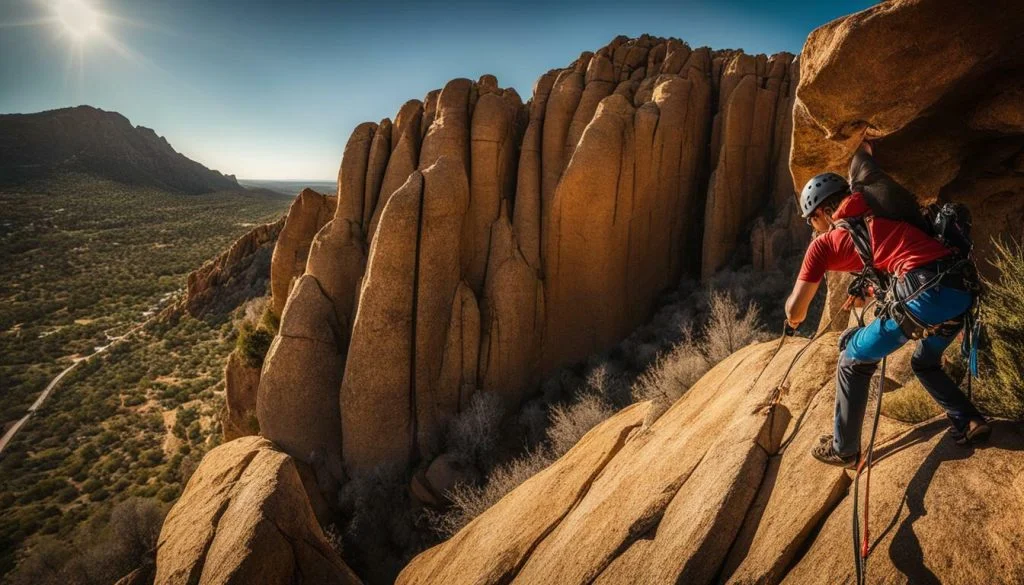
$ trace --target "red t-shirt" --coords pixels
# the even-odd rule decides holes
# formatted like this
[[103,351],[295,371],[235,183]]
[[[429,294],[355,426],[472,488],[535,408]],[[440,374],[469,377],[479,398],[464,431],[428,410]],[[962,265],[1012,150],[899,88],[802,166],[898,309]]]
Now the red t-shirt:
[[[876,217],[868,217],[867,222],[872,244],[873,261],[876,268],[887,273],[900,276],[910,270],[951,254],[948,248],[916,227],[906,222]],[[858,255],[851,236],[845,229],[834,229],[812,240],[806,254],[797,280],[815,283],[820,282],[826,271],[855,272],[863,270],[863,263]],[[833,216],[834,220],[865,215],[871,212],[861,193],[855,193],[843,200]]]

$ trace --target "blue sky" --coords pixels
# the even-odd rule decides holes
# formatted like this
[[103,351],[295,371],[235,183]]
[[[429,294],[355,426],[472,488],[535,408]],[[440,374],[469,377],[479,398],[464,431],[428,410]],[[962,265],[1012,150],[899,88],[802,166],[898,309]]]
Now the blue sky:
[[[717,1],[602,2],[530,1],[365,2],[296,0],[289,2],[218,0],[0,0],[0,113],[29,112],[83,104],[121,112],[135,124],[153,128],[180,151],[210,167],[245,178],[282,179],[334,179],[347,136],[357,123],[393,116],[407,99],[418,98],[452,78],[496,74],[501,85],[515,87],[525,101],[537,76],[549,69],[566,65],[582,51],[597,49],[618,34],[675,36],[697,46],[740,48],[753,53],[798,52],[808,33],[822,23],[869,6],[872,2]],[[88,28],[89,12],[75,6],[84,1],[99,14],[97,29]],[[75,42],[72,30],[91,29]]]

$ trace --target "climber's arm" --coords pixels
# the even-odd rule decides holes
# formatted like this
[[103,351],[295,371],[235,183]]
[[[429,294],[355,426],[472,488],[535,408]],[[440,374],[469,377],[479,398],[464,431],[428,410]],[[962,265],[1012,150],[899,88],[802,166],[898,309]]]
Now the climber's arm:
[[810,282],[802,280],[797,280],[785,306],[786,316],[790,326],[794,328],[798,327],[806,318],[809,306],[814,296],[818,289],[820,282]]
[[851,160],[849,171],[849,180],[854,190],[860,190],[858,186],[874,183],[881,181],[892,181],[882,170],[873,158],[873,149],[869,142],[864,141],[856,150]]

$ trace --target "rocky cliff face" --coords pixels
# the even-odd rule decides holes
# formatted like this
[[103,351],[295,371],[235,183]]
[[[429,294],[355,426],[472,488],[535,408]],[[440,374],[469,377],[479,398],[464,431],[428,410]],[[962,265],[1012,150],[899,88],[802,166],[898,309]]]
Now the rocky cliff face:
[[[822,169],[844,173],[852,146],[866,130],[882,164],[923,198],[966,200],[976,209],[978,241],[992,234],[1020,235],[1022,195],[1020,100],[1021,12],[1012,8],[966,12],[955,2],[890,1],[812,32],[799,59],[693,49],[675,40],[621,38],[539,78],[527,103],[488,75],[475,82],[461,79],[404,106],[393,121],[360,125],[345,148],[337,197],[299,197],[274,256],[274,307],[282,316],[281,332],[262,371],[257,400],[260,428],[299,464],[308,464],[321,490],[382,463],[405,466],[433,458],[441,430],[474,391],[490,390],[512,405],[549,369],[603,349],[645,318],[653,296],[684,274],[705,275],[741,256],[764,268],[800,241],[787,162],[797,185]],[[636,404],[596,428],[563,458],[518,488],[448,541],[417,556],[401,574],[400,583],[834,583],[850,579],[848,471],[819,465],[808,450],[831,425],[836,335],[817,340],[795,367],[780,405],[768,404],[805,339],[747,347],[719,365],[651,425],[648,404]],[[873,582],[1016,583],[1023,579],[1020,484],[1024,438],[1009,424],[997,424],[995,448],[964,456],[935,423],[914,427],[883,418],[870,518],[877,535],[871,569]],[[161,538],[166,547],[185,537],[171,528]],[[894,368],[895,385],[907,382],[906,369]],[[985,501],[964,514],[963,502]]]
[[229,312],[246,300],[266,294],[271,257],[286,218],[282,218],[275,222],[257,226],[236,240],[226,251],[189,274],[186,283],[186,294],[180,303],[170,310],[177,312],[185,311],[196,318],[210,312],[221,314]]
[[[808,453],[820,434],[831,428],[836,337],[825,334],[799,361],[780,405],[765,407],[801,342],[788,341],[776,356],[773,343],[749,347],[720,364],[649,428],[639,425],[638,404],[596,428],[565,457],[518,488],[446,542],[416,557],[402,573],[398,583],[713,583],[839,583],[852,581],[854,568],[850,547],[851,472],[819,465]],[[875,153],[884,167],[926,201],[966,201],[974,211],[979,256],[985,257],[988,236],[1021,236],[1019,219],[1024,206],[1022,103],[1019,99],[1022,13],[1007,3],[967,15],[956,2],[890,2],[824,26],[810,34],[801,57],[790,164],[797,185],[824,169],[845,174],[850,154],[864,133],[876,140]],[[1024,439],[1016,425],[997,423],[996,443],[990,449],[969,451],[952,444],[940,419],[914,428],[884,417],[880,422],[880,459],[875,467],[869,520],[873,530],[870,583],[1015,583],[1021,580],[1023,531],[1010,519],[1020,507],[1019,486],[1024,470],[1019,455]],[[905,367],[889,371],[896,387],[909,379]]]
[[213,450],[204,458],[202,468],[193,475],[178,504],[167,516],[158,546],[156,582],[166,584],[219,583],[272,584],[289,583],[356,584],[361,583],[331,547],[317,521],[314,508],[305,495],[303,484],[309,480],[309,471],[262,438],[245,437]]
[[240,188],[234,177],[211,170],[175,151],[167,141],[148,128],[132,125],[127,118],[116,112],[109,112],[88,106],[81,106],[29,114],[0,115],[0,181],[40,177],[56,172],[69,171],[86,172],[124,183],[149,186],[189,193],[197,193]]
[[[295,457],[329,459],[339,447],[349,473],[389,462],[403,466],[435,455],[446,421],[461,410],[475,390],[494,392],[513,408],[544,373],[612,345],[649,317],[654,297],[685,275],[709,274],[738,257],[752,258],[749,232],[752,221],[768,207],[782,217],[791,215],[792,184],[785,166],[797,67],[792,55],[758,56],[691,48],[677,40],[620,37],[594,53],[586,52],[567,67],[541,75],[528,102],[490,76],[453,80],[424,99],[408,101],[394,118],[357,126],[345,148],[336,199],[305,191],[292,207],[275,252],[272,272],[273,308],[282,318],[282,335],[262,372],[260,429],[287,428],[313,415],[313,405],[339,404],[340,420],[317,444],[305,444]],[[296,376],[303,378],[306,397],[295,412],[268,405],[291,401]],[[285,351],[286,338],[316,343],[316,349]],[[769,239],[795,225],[766,227]],[[762,265],[774,257],[758,252]]]

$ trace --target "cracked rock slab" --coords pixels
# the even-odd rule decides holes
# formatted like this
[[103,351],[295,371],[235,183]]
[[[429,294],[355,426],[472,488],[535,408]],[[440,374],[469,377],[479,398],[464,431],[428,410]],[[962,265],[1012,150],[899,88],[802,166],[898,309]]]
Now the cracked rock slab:
[[[677,583],[709,583],[714,580],[758,490],[770,455],[776,448],[786,417],[776,417],[764,406],[805,340],[791,340],[780,347],[777,341],[749,346],[719,364],[651,426],[638,428],[609,457],[599,445],[610,444],[610,436],[597,443],[596,438],[615,429],[615,422],[638,414],[633,406],[606,422],[541,475],[526,482],[445,543],[415,558],[402,574],[399,583]],[[799,377],[792,382],[787,410],[802,411],[808,398],[824,383],[818,379]],[[578,474],[568,493],[555,490],[560,485],[549,475],[571,472]],[[585,481],[595,467],[580,461],[603,461],[598,472]],[[834,351],[824,343],[819,351]]]
[[397,580],[400,585],[444,583],[448,585],[476,583],[507,583],[516,573],[535,545],[576,505],[608,463],[642,424],[650,408],[649,401],[630,406],[588,432],[574,448],[556,462],[527,481],[469,524],[451,539],[419,555],[402,571]]

